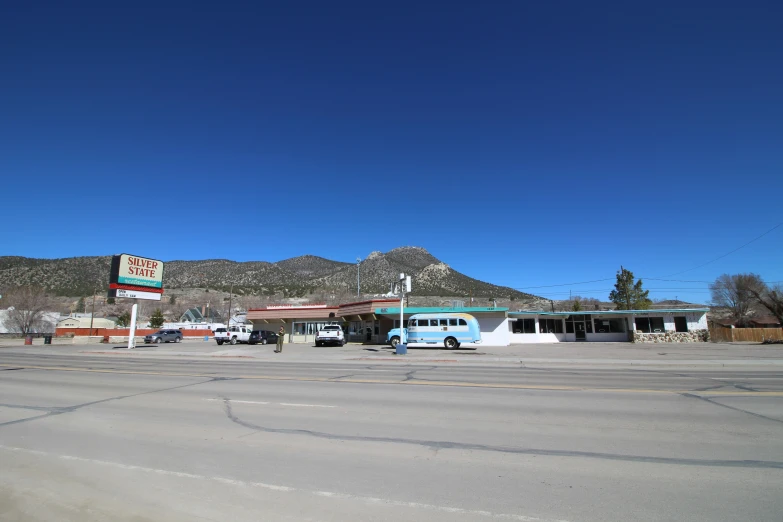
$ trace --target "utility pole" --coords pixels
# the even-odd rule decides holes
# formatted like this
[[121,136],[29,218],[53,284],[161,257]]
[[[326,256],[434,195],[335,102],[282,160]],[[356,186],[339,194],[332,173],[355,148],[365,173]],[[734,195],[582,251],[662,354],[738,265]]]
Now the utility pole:
[[92,308],[91,315],[90,330],[89,337],[92,337],[93,327],[94,314],[95,304],[96,294],[97,290],[95,288],[93,293]]
[[233,290],[233,282],[231,285],[229,301],[228,313],[227,322],[227,327],[230,327],[231,313],[232,300]]
[[361,261],[362,261],[360,257],[356,257],[357,267],[357,298],[360,298],[360,265]]

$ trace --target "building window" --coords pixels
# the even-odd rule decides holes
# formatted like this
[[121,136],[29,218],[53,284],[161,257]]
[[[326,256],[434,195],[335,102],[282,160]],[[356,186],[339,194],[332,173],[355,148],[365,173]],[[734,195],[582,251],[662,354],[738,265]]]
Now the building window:
[[595,318],[595,333],[621,333],[626,331],[624,318]]
[[684,316],[675,316],[674,319],[675,328],[676,332],[688,332],[687,318]]
[[539,328],[541,333],[563,333],[563,321],[559,319],[539,319]]
[[637,317],[635,320],[636,329],[644,333],[663,333],[665,332],[663,317]]
[[532,334],[536,333],[535,326],[535,319],[531,318],[527,318],[525,319],[518,319],[510,323],[512,327],[512,332],[522,334]]

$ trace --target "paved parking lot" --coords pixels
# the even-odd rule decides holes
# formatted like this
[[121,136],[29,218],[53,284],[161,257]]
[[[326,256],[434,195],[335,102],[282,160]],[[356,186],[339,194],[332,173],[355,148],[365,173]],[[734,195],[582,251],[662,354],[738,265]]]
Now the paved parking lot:
[[[364,360],[389,361],[409,360],[422,362],[483,363],[576,364],[653,365],[690,364],[719,365],[729,364],[742,365],[783,365],[783,345],[764,345],[752,343],[671,343],[649,344],[615,343],[579,343],[533,344],[505,346],[464,346],[457,350],[446,350],[439,347],[410,346],[407,355],[396,355],[393,349],[385,345],[367,345],[350,343],[342,347],[316,347],[311,344],[286,344],[282,354],[274,354],[274,345],[218,345],[212,340],[206,341],[202,339],[186,339],[180,344],[139,345],[131,352],[140,356],[224,357],[280,361],[360,361]],[[122,356],[129,353],[124,343],[112,344],[91,343],[75,343],[71,340],[58,339],[51,345],[44,345],[42,339],[35,339],[33,346],[24,346],[22,339],[2,339],[0,343],[0,350],[21,349],[24,353]]]

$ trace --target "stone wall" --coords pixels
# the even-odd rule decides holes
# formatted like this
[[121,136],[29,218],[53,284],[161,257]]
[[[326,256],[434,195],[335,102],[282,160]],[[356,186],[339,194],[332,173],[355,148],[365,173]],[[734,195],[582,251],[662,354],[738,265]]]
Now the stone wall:
[[696,330],[688,332],[674,332],[668,331],[664,333],[646,333],[636,330],[633,333],[633,343],[684,343],[705,342],[709,342],[709,330]]

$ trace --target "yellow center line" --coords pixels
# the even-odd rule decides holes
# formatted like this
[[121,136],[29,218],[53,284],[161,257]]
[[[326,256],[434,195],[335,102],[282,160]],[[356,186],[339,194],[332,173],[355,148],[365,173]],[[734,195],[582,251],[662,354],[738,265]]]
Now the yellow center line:
[[[479,388],[533,390],[540,391],[574,391],[608,393],[667,394],[687,394],[706,397],[711,396],[775,397],[783,397],[783,391],[767,391],[721,390],[700,391],[669,389],[594,388],[584,386],[534,385],[503,383],[470,383],[455,381],[430,381],[426,380],[406,381],[400,381],[377,379],[310,377],[277,376],[265,375],[238,375],[233,377],[241,379],[256,380],[345,383],[423,386],[460,387]],[[198,373],[164,372],[67,367],[0,364],[1,367],[55,371],[140,375],[182,377],[218,378],[225,377],[221,375]]]

